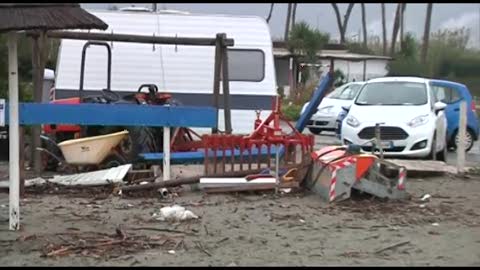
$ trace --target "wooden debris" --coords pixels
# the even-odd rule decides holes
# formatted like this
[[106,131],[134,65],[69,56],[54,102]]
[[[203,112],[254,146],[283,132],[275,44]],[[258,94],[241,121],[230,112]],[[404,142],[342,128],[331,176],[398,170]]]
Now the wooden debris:
[[410,243],[410,241],[406,241],[402,242],[395,244],[389,246],[378,250],[373,253],[376,253],[377,254],[387,250],[393,249]]

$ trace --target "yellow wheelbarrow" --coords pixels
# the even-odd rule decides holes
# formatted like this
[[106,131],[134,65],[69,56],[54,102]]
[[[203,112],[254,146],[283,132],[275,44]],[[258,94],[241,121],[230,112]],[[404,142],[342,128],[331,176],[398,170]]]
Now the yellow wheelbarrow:
[[[123,158],[114,150],[128,134],[128,131],[123,131],[104,135],[87,137],[83,138],[67,140],[57,144],[51,140],[49,141],[53,143],[60,149],[63,157],[59,157],[46,149],[42,148],[37,148],[37,150],[45,152],[54,158],[59,162],[60,167],[67,171],[72,172],[85,170],[92,167],[99,168],[105,168],[117,166],[125,163]],[[108,157],[115,157],[108,160],[105,159]]]

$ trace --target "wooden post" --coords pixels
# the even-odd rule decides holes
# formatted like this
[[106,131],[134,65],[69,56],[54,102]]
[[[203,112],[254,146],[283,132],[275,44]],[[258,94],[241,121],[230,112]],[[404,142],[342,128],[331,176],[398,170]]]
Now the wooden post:
[[459,126],[458,132],[459,140],[457,147],[457,173],[462,175],[465,171],[465,151],[466,153],[465,144],[466,133],[467,117],[467,106],[466,101],[462,100],[460,104]]
[[163,180],[170,179],[170,131],[170,127],[163,127],[163,155],[164,153],[163,160]]
[[9,230],[18,230],[20,226],[20,216],[19,193],[19,125],[18,78],[17,45],[17,36],[15,32],[8,32],[8,43],[9,79],[9,156]]
[[365,59],[363,62],[363,81],[366,81],[366,72],[367,62]]
[[[40,35],[33,36],[32,42],[33,81],[34,102],[38,103],[42,102],[43,83],[44,77],[44,71],[45,65],[47,44],[46,41],[47,39],[44,30],[38,34]],[[42,170],[41,159],[41,153],[35,149],[41,146],[41,141],[40,137],[41,133],[41,125],[36,125],[32,127],[32,136],[31,140],[32,144],[31,151],[31,155],[33,163],[34,170],[36,174],[40,174]]]
[[225,131],[226,134],[232,134],[230,103],[229,79],[228,70],[228,51],[227,47],[226,42],[227,39],[226,34],[222,34],[222,79],[223,85],[224,109]]
[[19,141],[20,145],[21,145],[19,153],[20,158],[20,170],[19,174],[20,180],[20,197],[24,198],[25,190],[25,153],[24,149],[25,145],[25,134],[23,126],[20,126],[19,129],[20,136]]
[[[217,34],[216,36],[215,51],[214,74],[213,96],[213,106],[216,110],[217,118],[218,116],[219,107],[220,85],[220,79],[222,64],[222,36],[221,34]],[[212,132],[213,134],[218,133],[218,120],[217,123],[216,127],[212,128]]]

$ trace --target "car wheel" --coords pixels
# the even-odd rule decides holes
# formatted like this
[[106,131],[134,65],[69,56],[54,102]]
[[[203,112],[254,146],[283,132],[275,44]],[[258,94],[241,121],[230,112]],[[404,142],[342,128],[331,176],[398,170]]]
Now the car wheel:
[[310,132],[316,135],[317,135],[321,134],[322,130],[319,128],[309,128]]
[[[468,129],[467,130],[465,138],[465,148],[466,152],[470,151],[474,144],[474,136],[472,132]],[[452,146],[456,149],[459,142],[459,136],[458,131],[457,129],[453,138]]]

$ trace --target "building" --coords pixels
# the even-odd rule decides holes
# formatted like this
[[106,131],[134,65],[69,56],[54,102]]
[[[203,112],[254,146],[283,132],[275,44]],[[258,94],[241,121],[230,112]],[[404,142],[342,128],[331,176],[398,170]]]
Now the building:
[[[361,81],[384,76],[388,73],[387,64],[393,58],[384,56],[358,54],[354,53],[349,53],[345,46],[338,44],[327,44],[323,50],[317,53],[319,61],[316,65],[321,72],[330,67],[331,59],[333,59],[334,70],[341,70],[345,75],[348,82],[355,81]],[[299,80],[300,71],[299,66],[303,63],[298,63],[294,65],[293,55],[286,47],[285,42],[279,42],[273,41],[273,51],[275,64],[277,85],[279,87],[283,87],[286,95],[288,95],[291,85],[296,84]]]

